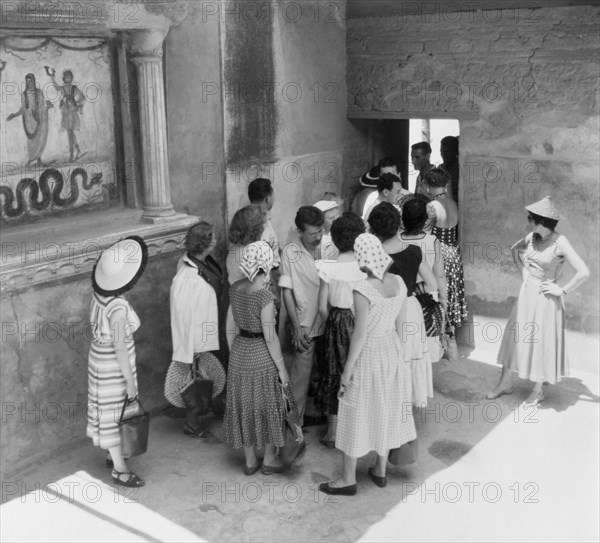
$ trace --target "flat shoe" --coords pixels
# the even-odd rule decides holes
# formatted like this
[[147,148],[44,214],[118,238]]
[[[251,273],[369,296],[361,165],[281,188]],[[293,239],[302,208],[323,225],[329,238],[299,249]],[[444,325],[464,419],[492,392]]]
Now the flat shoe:
[[[130,487],[142,487],[145,485],[145,481],[138,476],[132,471],[122,472],[112,469],[112,478],[114,483],[121,486]],[[126,479],[122,479],[121,476],[126,476]]]
[[253,475],[255,473],[260,469],[261,465],[260,463],[255,466],[251,467],[247,466],[244,466],[244,470],[243,471],[244,475],[249,476]]
[[385,487],[387,483],[387,479],[386,476],[382,477],[375,475],[374,470],[374,468],[369,468],[368,470],[368,474],[369,476],[377,486],[381,488]]
[[264,463],[261,467],[261,473],[264,475],[269,475],[278,473],[282,473],[288,469],[288,465],[274,466],[269,466],[265,464]]
[[514,387],[509,387],[511,388],[500,390],[502,391],[496,392],[491,392],[486,395],[486,399],[492,400],[497,398],[502,395],[507,394],[512,394],[514,390]]
[[199,427],[195,429],[186,423],[183,430],[184,435],[189,436],[195,438],[205,438],[212,437],[212,433],[208,430],[203,429]]
[[322,483],[318,486],[320,491],[330,495],[345,495],[352,496],[356,494],[357,488],[356,484],[349,485],[342,487],[333,487],[328,483]]

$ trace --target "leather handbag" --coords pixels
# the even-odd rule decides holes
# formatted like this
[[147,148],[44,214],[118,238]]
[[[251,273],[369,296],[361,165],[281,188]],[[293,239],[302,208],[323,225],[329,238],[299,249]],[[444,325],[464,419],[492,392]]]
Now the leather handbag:
[[[132,398],[126,396],[118,423],[121,440],[121,444],[122,454],[124,458],[140,455],[146,452],[148,443],[150,415],[143,407],[138,397]],[[126,416],[125,413],[127,407],[136,403],[139,405],[139,410],[137,410],[131,415]]]
[[429,337],[434,337],[439,336],[443,333],[444,325],[444,317],[443,308],[440,302],[436,301],[430,293],[426,292],[423,283],[420,283],[416,286],[414,295],[421,305],[426,329],[426,335]]
[[212,408],[213,389],[214,381],[207,379],[203,379],[198,370],[198,361],[195,359],[191,366],[192,378],[190,382],[180,391],[181,396],[186,407],[190,411],[196,411],[200,414],[207,414]]
[[285,443],[279,450],[279,457],[284,464],[290,464],[299,460],[303,457],[306,451],[306,445],[300,422],[300,416],[292,390],[291,385],[289,381],[286,385],[282,386],[282,390],[284,407],[284,437]]
[[416,462],[418,457],[418,439],[405,443],[401,447],[390,450],[388,457],[390,463],[395,466],[405,466]]

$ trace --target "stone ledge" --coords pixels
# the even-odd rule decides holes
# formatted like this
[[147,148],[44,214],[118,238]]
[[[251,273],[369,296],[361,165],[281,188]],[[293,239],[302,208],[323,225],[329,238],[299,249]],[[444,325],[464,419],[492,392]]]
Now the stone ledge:
[[27,226],[5,229],[2,234],[0,280],[0,294],[5,296],[18,291],[47,287],[53,284],[66,283],[90,274],[94,264],[102,251],[123,237],[138,235],[147,242],[150,258],[180,249],[187,229],[198,221],[197,217],[177,213],[151,225],[142,221],[142,210],[120,209],[91,216],[87,214],[69,218],[52,218]]

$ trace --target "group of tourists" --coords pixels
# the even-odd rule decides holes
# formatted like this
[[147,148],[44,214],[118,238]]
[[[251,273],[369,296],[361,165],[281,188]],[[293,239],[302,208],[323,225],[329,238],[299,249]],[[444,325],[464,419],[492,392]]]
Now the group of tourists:
[[[357,195],[361,210],[342,212],[342,200],[329,193],[312,205],[299,207],[284,243],[280,243],[270,219],[276,195],[269,179],[257,178],[248,185],[249,204],[236,212],[228,229],[227,281],[212,254],[217,241],[212,224],[202,220],[190,228],[170,291],[170,307],[173,356],[165,381],[165,397],[175,406],[187,409],[183,432],[193,438],[209,437],[204,410],[189,408],[182,393],[195,372],[214,382],[213,396],[224,398],[223,438],[231,447],[245,451],[244,474],[250,476],[259,470],[265,475],[283,472],[290,466],[277,453],[284,444],[284,386],[290,388],[303,425],[309,402],[328,419],[320,444],[343,452],[341,476],[319,486],[327,494],[355,495],[357,459],[375,450],[377,459],[367,474],[378,487],[386,486],[386,468],[391,452],[413,445],[417,437],[413,414],[433,397],[432,364],[438,362],[467,315],[462,261],[458,240],[458,206],[449,189],[454,185],[446,168],[429,167],[419,178],[419,194],[410,193],[391,159],[363,176],[363,186],[377,195]],[[145,482],[127,467],[120,448],[118,420],[125,399],[138,396],[133,333],[140,321],[123,295],[134,286],[146,267],[147,248],[141,238],[129,237],[103,252],[93,271],[91,317],[94,333],[89,360],[89,436],[105,450],[115,484],[141,487]],[[529,402],[543,401],[543,382],[557,383],[567,372],[563,297],[587,279],[588,269],[566,239],[555,231],[559,216],[549,196],[527,208],[534,231],[512,248],[525,280],[509,323],[532,321],[540,327],[541,342],[526,346],[505,334],[498,359],[503,368],[501,381],[488,398],[512,392],[512,372],[535,383]],[[570,281],[559,287],[560,269],[565,260],[577,271]],[[222,307],[228,281],[230,308]],[[223,357],[224,347],[229,347],[229,357]]]

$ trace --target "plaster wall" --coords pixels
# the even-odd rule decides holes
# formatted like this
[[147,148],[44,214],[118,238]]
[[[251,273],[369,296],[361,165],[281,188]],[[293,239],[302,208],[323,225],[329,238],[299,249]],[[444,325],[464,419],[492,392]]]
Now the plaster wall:
[[[1,438],[0,443],[1,468],[3,473],[15,471],[38,459],[61,450],[66,450],[73,441],[86,440],[87,380],[87,364],[91,334],[89,322],[89,306],[92,292],[89,278],[83,278],[74,282],[18,293],[2,298],[0,305],[2,317],[2,363],[0,367],[0,394],[2,398]],[[150,259],[143,276],[127,297],[142,322],[134,337],[135,341],[139,391],[147,410],[163,406],[166,402],[163,395],[164,378],[171,359],[171,340],[169,318],[169,284],[175,273],[180,251],[167,256]]]
[[467,290],[472,310],[493,316],[507,316],[518,291],[519,280],[508,248],[528,231],[524,205],[551,194],[563,217],[557,230],[566,236],[591,269],[592,276],[586,285],[566,298],[569,327],[590,332],[598,330],[599,213],[598,68],[598,6],[580,6],[516,10],[496,10],[427,14],[381,18],[349,19],[347,41],[349,110],[414,117],[455,116],[460,122],[461,183],[460,187],[461,235]]

